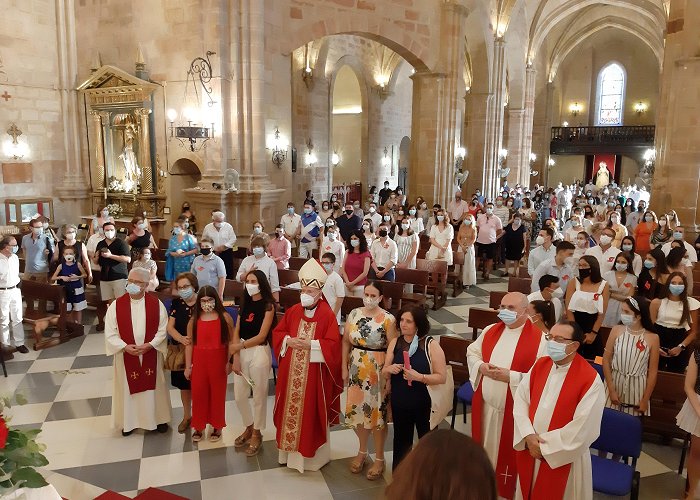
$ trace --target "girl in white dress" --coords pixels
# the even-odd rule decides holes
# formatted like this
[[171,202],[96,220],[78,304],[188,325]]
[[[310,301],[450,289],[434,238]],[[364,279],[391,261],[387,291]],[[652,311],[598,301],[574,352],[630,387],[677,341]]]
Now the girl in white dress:
[[435,218],[435,223],[430,231],[430,240],[431,246],[425,257],[430,260],[445,260],[449,266],[453,264],[453,260],[451,243],[454,238],[454,230],[451,224],[447,221],[444,209],[439,209]]
[[649,415],[649,401],[657,379],[660,341],[658,335],[654,333],[649,313],[649,301],[642,297],[630,297],[621,304],[622,325],[614,326],[607,341],[603,361],[603,368],[605,376],[606,394],[606,406],[633,415]]
[[698,482],[700,478],[700,371],[697,369],[700,364],[700,345],[697,345],[690,359],[687,369],[685,379],[685,390],[687,398],[681,410],[676,418],[677,424],[679,428],[691,434],[691,447],[686,464],[687,468],[689,486],[686,498],[690,499],[695,498],[695,494]]
[[471,214],[467,214],[458,232],[457,238],[459,246],[459,251],[464,252],[464,263],[462,267],[462,278],[463,286],[466,288],[476,284],[476,273],[475,250],[474,245],[477,235],[477,229],[475,223],[474,218]]
[[632,258],[629,254],[622,252],[616,256],[612,270],[603,274],[603,279],[608,282],[610,289],[610,298],[603,323],[604,327],[612,327],[620,324],[621,306],[622,302],[634,295],[637,283],[637,278],[634,274],[632,266]]
[[402,268],[415,269],[419,244],[419,236],[413,230],[411,226],[410,218],[406,217],[398,221],[397,226],[397,230],[393,238],[398,248],[398,259],[397,268]]

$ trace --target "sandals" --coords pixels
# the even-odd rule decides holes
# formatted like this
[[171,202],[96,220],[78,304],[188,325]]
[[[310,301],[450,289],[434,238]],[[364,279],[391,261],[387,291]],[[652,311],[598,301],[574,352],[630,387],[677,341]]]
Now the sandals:
[[221,438],[222,434],[221,429],[216,429],[215,427],[209,437],[209,441],[212,442],[217,442],[221,440]]
[[[374,481],[382,477],[385,470],[385,460],[383,459],[376,458],[375,464],[370,468],[366,476],[367,480]],[[377,468],[377,463],[381,463],[381,467]]]
[[203,432],[198,430],[195,430],[192,434],[192,441],[196,443],[201,441],[203,437]]
[[357,457],[351,462],[350,466],[350,470],[352,474],[357,474],[363,471],[367,458],[367,452],[361,451],[357,454],[363,457],[359,463]]
[[234,447],[239,448],[243,447],[249,442],[253,435],[253,431],[252,426],[247,427],[243,433],[235,439],[234,443]]
[[251,457],[257,455],[262,445],[262,434],[258,431],[253,431],[248,447],[245,451],[246,456]]
[[188,419],[183,419],[180,423],[177,428],[179,433],[182,434],[186,431],[186,429],[190,427],[191,419],[192,418]]

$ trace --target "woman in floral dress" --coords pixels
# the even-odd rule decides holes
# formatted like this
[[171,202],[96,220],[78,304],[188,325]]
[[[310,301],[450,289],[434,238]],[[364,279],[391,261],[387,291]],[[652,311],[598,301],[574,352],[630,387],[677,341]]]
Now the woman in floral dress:
[[379,282],[368,282],[364,289],[364,307],[353,310],[347,317],[343,342],[343,379],[348,385],[345,419],[345,425],[354,428],[359,438],[359,451],[357,457],[351,462],[350,469],[353,474],[362,473],[367,460],[369,435],[373,435],[376,453],[376,460],[366,475],[369,480],[375,480],[381,478],[385,469],[384,456],[384,443],[387,432],[387,406],[388,398],[381,375],[388,343],[397,336],[395,318],[379,306],[382,300],[382,288]]

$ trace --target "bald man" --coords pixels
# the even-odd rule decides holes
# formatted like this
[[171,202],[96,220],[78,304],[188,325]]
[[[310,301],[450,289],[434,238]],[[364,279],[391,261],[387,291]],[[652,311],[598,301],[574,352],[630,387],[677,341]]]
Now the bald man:
[[129,271],[126,288],[126,293],[110,304],[105,317],[105,338],[107,355],[114,356],[113,371],[112,426],[122,430],[122,436],[129,436],[136,428],[166,432],[171,418],[171,407],[168,387],[165,383],[163,367],[164,356],[167,352],[166,331],[168,313],[155,294],[145,293],[150,281],[150,273],[145,268],[136,268]]
[[209,237],[213,242],[213,252],[223,260],[226,270],[227,279],[235,280],[235,275],[233,267],[233,249],[236,244],[237,237],[231,224],[225,221],[225,214],[219,210],[212,213],[212,222],[206,225],[202,234],[202,238]]
[[527,314],[528,298],[520,292],[510,292],[503,297],[499,310],[499,322],[485,328],[479,338],[468,347],[467,356],[470,378],[474,391],[472,406],[472,438],[484,446],[496,470],[499,497],[510,499],[514,497],[516,484],[515,477],[515,453],[513,447],[513,397],[523,376],[546,351],[546,342],[542,333],[529,319]]

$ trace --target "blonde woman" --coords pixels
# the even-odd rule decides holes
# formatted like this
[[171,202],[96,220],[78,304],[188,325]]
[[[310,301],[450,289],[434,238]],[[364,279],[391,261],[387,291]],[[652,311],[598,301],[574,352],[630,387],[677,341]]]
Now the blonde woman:
[[475,249],[474,245],[477,237],[477,231],[474,216],[470,214],[466,214],[462,224],[460,226],[457,237],[459,247],[459,251],[464,252],[464,263],[462,267],[462,278],[463,286],[466,288],[476,284],[476,268]]

